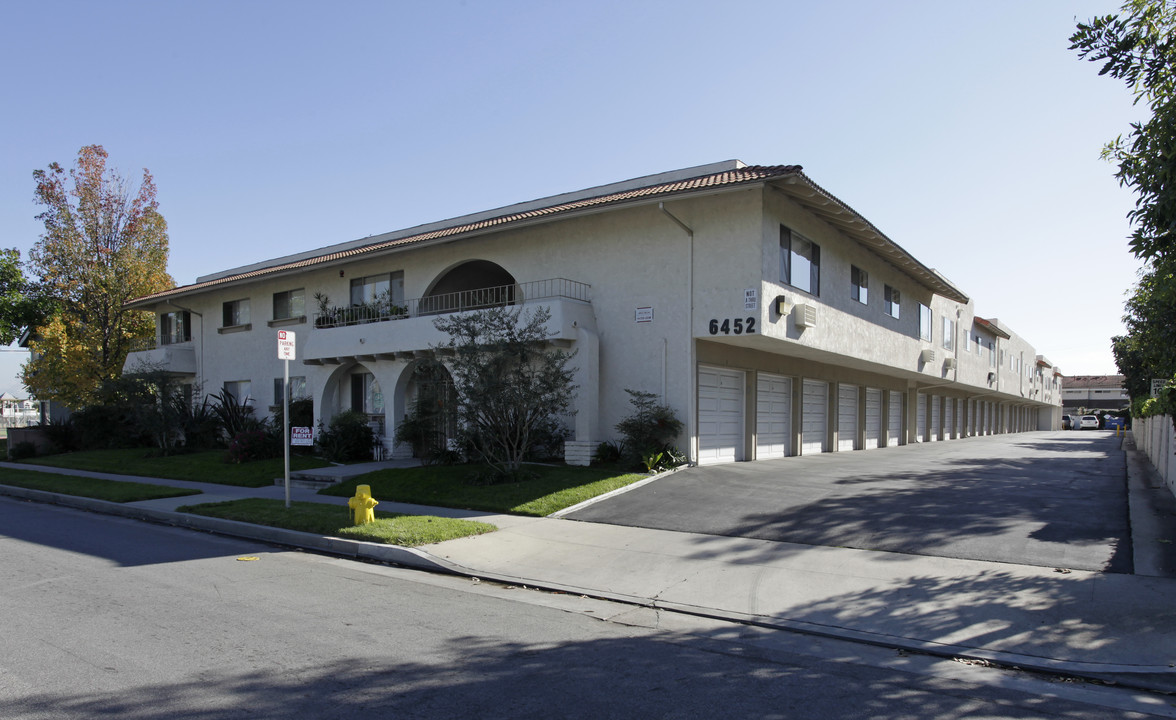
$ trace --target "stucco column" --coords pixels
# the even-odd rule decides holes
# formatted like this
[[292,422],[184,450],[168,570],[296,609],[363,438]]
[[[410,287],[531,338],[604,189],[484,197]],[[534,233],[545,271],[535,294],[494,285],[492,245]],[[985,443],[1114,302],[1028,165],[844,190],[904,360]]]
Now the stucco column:
[[599,425],[599,338],[595,330],[586,327],[579,322],[576,326],[575,357],[576,369],[573,377],[578,390],[573,403],[575,414],[573,438],[565,442],[565,462],[570,465],[586,466],[590,464],[597,444],[600,440]]

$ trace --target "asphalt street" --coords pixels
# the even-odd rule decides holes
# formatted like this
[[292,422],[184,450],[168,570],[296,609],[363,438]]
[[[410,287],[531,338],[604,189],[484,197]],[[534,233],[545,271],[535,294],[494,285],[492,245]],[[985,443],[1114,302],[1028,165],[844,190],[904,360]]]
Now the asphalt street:
[[1172,707],[1151,695],[1114,688],[1053,683],[1046,678],[858,645],[594,600],[360,563],[70,509],[0,498],[0,717],[10,720],[121,718],[125,720],[322,718],[905,718],[1114,718],[1173,717]]
[[1107,431],[1009,434],[897,447],[685,469],[637,489],[569,514],[570,519],[630,526],[795,543],[1119,573],[1132,573],[1132,551],[1128,518],[1125,453],[1120,449],[1121,439]]

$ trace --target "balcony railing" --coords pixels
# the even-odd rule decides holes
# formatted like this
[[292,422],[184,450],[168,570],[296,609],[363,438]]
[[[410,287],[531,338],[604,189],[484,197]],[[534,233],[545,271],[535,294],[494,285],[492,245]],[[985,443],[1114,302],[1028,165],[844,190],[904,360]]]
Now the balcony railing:
[[377,302],[368,304],[332,307],[313,314],[313,328],[329,328],[379,322],[513,305],[542,299],[561,298],[587,302],[590,288],[588,284],[561,278],[448,293],[408,300],[403,303]]
[[163,346],[175,345],[190,342],[192,338],[186,337],[179,333],[173,334],[166,334],[159,338],[154,337],[140,338],[133,340],[130,345],[130,352],[136,352],[151,351]]

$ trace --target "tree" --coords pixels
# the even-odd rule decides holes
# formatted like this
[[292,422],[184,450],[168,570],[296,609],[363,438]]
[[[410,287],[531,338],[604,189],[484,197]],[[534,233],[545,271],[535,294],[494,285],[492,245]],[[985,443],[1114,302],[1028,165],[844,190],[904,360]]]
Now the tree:
[[1116,178],[1136,193],[1136,204],[1127,216],[1134,226],[1129,242],[1134,254],[1145,262],[1140,279],[1127,303],[1124,320],[1129,334],[1112,339],[1116,362],[1132,397],[1149,392],[1150,377],[1173,377],[1176,321],[1176,184],[1176,3],[1171,0],[1130,0],[1123,5],[1120,14],[1098,17],[1087,23],[1079,23],[1070,41],[1081,58],[1104,63],[1099,73],[1124,81],[1133,91],[1136,105],[1143,101],[1152,115],[1146,122],[1132,123],[1128,141],[1121,136],[1103,148],[1103,157],[1118,163]]
[[38,325],[51,312],[51,305],[39,286],[27,280],[23,270],[19,251],[15,249],[0,250],[0,345],[8,345],[18,338],[25,329]]
[[106,166],[107,152],[98,144],[80,149],[75,166],[68,174],[57,162],[33,173],[36,182],[35,199],[45,210],[37,216],[46,228],[30,254],[32,268],[39,276],[44,293],[56,303],[54,313],[36,327],[31,344],[33,356],[23,369],[23,382],[36,397],[58,401],[78,409],[94,402],[101,382],[118,376],[134,340],[153,337],[154,323],[150,313],[125,309],[127,301],[175,286],[167,272],[168,242],[166,222],[158,210],[154,180],[145,168],[138,189]]
[[518,309],[498,307],[474,312],[456,314],[434,319],[434,327],[450,336],[449,342],[438,347],[452,352],[450,367],[453,376],[460,435],[468,447],[502,479],[517,479],[525,455],[532,447],[539,429],[566,414],[574,397],[573,368],[567,367],[575,354],[560,349],[547,347],[549,311],[541,307],[525,313]]

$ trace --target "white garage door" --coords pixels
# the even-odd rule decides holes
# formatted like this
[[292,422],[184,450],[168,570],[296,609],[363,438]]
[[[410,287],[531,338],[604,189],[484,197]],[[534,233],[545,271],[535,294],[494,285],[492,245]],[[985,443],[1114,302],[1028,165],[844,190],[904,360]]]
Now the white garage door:
[[842,451],[853,451],[856,447],[858,412],[858,387],[853,385],[838,384],[838,443],[837,450]]
[[791,378],[761,373],[757,377],[757,392],[756,459],[763,459],[786,456],[790,453],[791,437]]
[[867,388],[866,393],[865,414],[864,445],[865,449],[874,449],[879,447],[882,422],[882,393],[881,389]]
[[918,442],[925,442],[927,438],[927,397],[924,393],[917,393],[917,425],[916,438]]
[[825,445],[827,429],[828,383],[820,381],[807,380],[803,382],[802,417],[802,449],[801,454],[813,454],[826,451]]
[[743,460],[743,372],[723,369],[699,367],[698,409],[699,417],[699,464],[710,464]]
[[945,398],[944,413],[944,439],[949,439],[953,438],[955,434],[954,429],[954,412],[955,398]]
[[903,400],[903,394],[899,391],[889,391],[889,399],[887,427],[887,446],[897,446],[902,442],[901,437],[903,408],[902,404]]
[[933,394],[930,398],[930,417],[929,440],[936,441],[940,439],[940,415],[941,397]]

